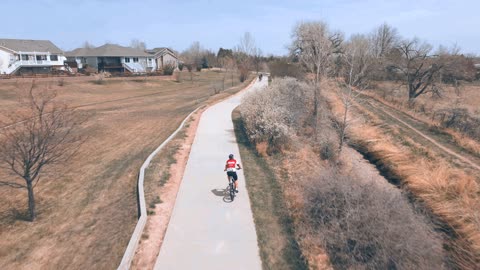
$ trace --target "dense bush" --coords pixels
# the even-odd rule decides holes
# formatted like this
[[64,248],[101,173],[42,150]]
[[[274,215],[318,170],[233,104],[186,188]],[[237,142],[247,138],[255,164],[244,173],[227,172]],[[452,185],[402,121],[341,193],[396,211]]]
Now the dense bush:
[[172,75],[175,69],[175,66],[170,64],[166,64],[165,66],[164,64],[163,71],[163,75]]
[[452,108],[452,109],[436,112],[432,119],[439,118],[440,122],[444,127],[448,128],[452,128],[464,134],[477,141],[480,141],[480,119],[475,117],[471,116],[467,109],[456,108]]
[[244,82],[248,77],[249,72],[250,72],[248,68],[244,67],[239,67],[239,80],[240,82]]
[[318,241],[318,245],[326,247],[331,262],[335,268],[342,269],[442,269],[444,257],[442,249],[442,242],[434,236],[433,232],[424,218],[414,212],[404,196],[396,189],[392,187],[379,185],[372,181],[367,181],[356,175],[342,175],[331,168],[305,181],[309,185],[304,188],[306,194],[305,198],[305,217],[307,221],[307,231]]
[[288,147],[296,135],[296,131],[302,127],[309,115],[311,98],[313,92],[311,87],[292,78],[286,78],[282,79],[275,79],[267,89],[255,92],[245,97],[241,110],[242,116],[245,122],[247,135],[252,142],[257,143],[268,142],[269,152],[274,152],[283,148]]

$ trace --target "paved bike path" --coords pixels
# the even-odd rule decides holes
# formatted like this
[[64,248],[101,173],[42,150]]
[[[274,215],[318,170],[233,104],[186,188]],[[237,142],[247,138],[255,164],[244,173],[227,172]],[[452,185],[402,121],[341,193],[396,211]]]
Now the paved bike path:
[[246,92],[259,90],[267,84],[266,76],[261,82],[257,81],[247,90],[209,108],[202,114],[177,197],[175,205],[158,258],[155,265],[155,270],[188,269],[230,270],[237,269],[246,269],[250,270],[261,269],[261,264],[255,228],[248,195],[245,186],[243,170],[238,171],[239,181],[239,192],[234,201],[230,203],[226,189],[228,183],[226,174],[223,170],[229,153],[233,153],[238,162],[242,165],[232,123],[231,116],[233,109],[239,105],[242,97]]

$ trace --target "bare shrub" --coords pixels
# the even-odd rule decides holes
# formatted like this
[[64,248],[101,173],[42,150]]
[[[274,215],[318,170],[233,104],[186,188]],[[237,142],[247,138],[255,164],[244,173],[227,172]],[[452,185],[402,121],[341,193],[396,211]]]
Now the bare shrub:
[[240,66],[239,69],[239,81],[243,83],[248,77],[249,71],[249,69],[245,66]]
[[318,155],[322,160],[329,160],[333,161],[337,158],[339,153],[338,150],[338,142],[337,135],[333,129],[327,126],[322,126],[322,132],[316,135],[316,140],[311,143],[313,149]]
[[105,79],[105,75],[104,73],[100,73],[95,75],[95,80],[93,82],[94,84],[101,85],[105,84],[105,82],[104,77]]
[[215,83],[217,84],[213,84],[212,87],[213,92],[212,95],[215,95],[220,93],[223,89],[223,85],[220,83]]
[[178,83],[182,82],[182,72],[180,71],[176,71],[178,72],[174,72],[173,76],[173,80]]
[[311,233],[315,236],[319,245],[326,247],[331,262],[335,268],[342,269],[443,269],[443,263],[442,242],[436,238],[424,219],[420,215],[415,213],[401,193],[394,189],[384,188],[372,182],[368,182],[358,176],[340,174],[334,169],[328,169],[319,175],[308,180],[309,185],[305,190],[305,208],[307,222]]
[[476,139],[474,140],[480,141],[480,119],[474,117],[470,115],[467,109],[461,108],[454,108],[440,112],[441,118],[441,125],[447,128],[452,128],[457,130],[471,138]]
[[296,132],[305,122],[308,117],[310,109],[311,98],[313,90],[307,84],[299,82],[293,78],[275,79],[267,89],[253,93],[245,97],[241,111],[242,117],[245,121],[246,131],[249,138],[253,143],[267,142],[269,147],[269,152],[274,152],[290,146],[291,140],[296,136]]
[[175,67],[174,65],[170,64],[166,64],[165,66],[164,64],[163,71],[163,75],[172,75],[174,73]]

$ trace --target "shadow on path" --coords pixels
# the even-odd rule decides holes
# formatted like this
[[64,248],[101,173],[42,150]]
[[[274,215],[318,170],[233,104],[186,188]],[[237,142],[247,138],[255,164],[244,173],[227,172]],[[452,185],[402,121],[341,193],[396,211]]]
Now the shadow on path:
[[211,191],[214,195],[219,197],[223,197],[223,201],[227,203],[231,203],[233,201],[230,199],[229,190],[229,186],[225,187],[227,188],[221,189],[212,189]]

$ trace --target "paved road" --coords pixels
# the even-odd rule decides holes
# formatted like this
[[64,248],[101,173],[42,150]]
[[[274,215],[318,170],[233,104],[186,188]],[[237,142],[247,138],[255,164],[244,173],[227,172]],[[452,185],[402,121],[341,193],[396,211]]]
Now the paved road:
[[[230,270],[239,269],[253,270],[261,268],[257,238],[248,196],[245,186],[243,170],[239,170],[239,192],[234,201],[230,202],[225,191],[228,184],[226,175],[223,171],[229,153],[233,153],[240,164],[241,160],[233,129],[231,114],[232,110],[240,104],[244,92],[209,108],[202,114],[185,171],[165,238],[155,265],[155,270],[188,269]],[[267,80],[265,76],[262,81],[252,85],[247,91],[255,91],[267,85]]]

